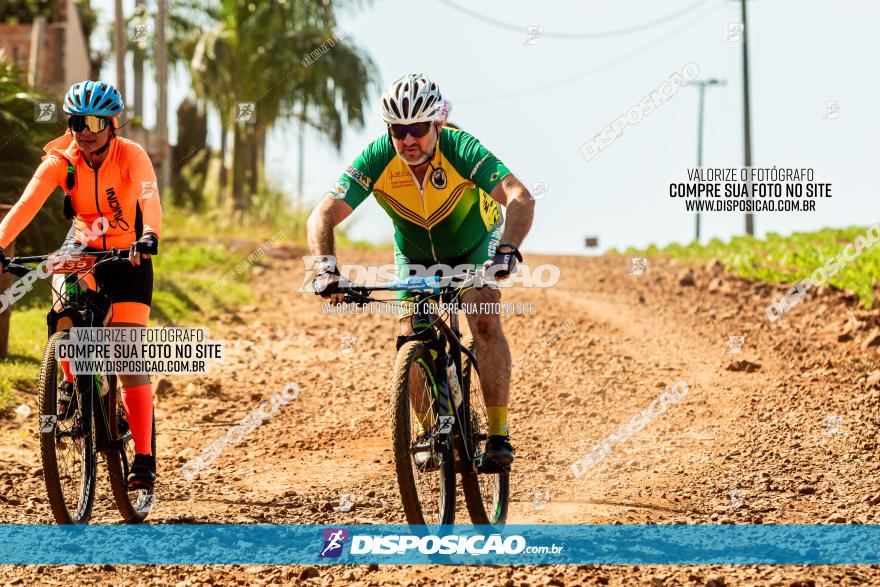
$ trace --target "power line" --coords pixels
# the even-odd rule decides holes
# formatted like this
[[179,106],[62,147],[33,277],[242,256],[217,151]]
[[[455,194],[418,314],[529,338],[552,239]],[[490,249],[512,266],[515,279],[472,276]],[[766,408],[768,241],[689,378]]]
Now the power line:
[[487,102],[499,102],[541,93],[578,82],[583,79],[615,66],[652,49],[666,42],[706,16],[716,11],[722,5],[720,3],[685,22],[680,26],[620,57],[608,62],[590,69],[575,73],[564,78],[548,84],[542,84],[537,87],[533,85],[526,89],[509,91],[504,93],[491,96],[484,96],[468,99],[455,100],[453,104],[473,104]]
[[[565,40],[593,40],[631,34],[659,26],[677,18],[708,2],[710,0],[697,0],[697,1],[667,15],[629,27],[606,31],[579,33],[563,33],[543,31],[541,35],[543,37]],[[438,0],[443,4],[473,18],[493,26],[521,34],[528,31],[528,27],[516,25],[498,20],[473,11],[456,4],[450,0]]]

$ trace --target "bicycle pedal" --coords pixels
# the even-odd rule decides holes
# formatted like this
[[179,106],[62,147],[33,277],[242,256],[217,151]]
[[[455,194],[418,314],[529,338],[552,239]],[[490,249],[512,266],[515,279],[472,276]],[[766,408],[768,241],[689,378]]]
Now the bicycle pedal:
[[144,490],[151,492],[154,490],[154,483],[142,484],[138,484],[132,485],[130,482],[127,486],[127,491],[132,492]]
[[494,461],[484,461],[481,455],[477,464],[477,472],[481,474],[497,474],[507,472],[511,469],[510,465],[502,465]]

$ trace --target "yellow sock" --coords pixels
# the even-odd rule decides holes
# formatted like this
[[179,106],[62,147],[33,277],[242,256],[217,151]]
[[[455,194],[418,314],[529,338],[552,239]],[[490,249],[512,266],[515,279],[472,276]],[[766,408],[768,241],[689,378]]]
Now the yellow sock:
[[491,437],[493,435],[508,436],[509,432],[508,423],[508,408],[505,406],[487,406],[487,416],[489,429],[488,433]]

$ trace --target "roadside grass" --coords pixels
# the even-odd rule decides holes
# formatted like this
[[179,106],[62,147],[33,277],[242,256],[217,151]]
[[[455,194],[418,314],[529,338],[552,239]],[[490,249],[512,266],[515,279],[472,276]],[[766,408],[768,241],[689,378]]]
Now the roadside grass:
[[250,278],[250,267],[234,279],[220,285],[218,283],[228,272],[233,270],[248,255],[231,251],[222,243],[199,243],[173,242],[166,245],[154,259],[154,281],[152,318],[160,324],[179,324],[184,323],[205,324],[213,314],[245,304],[253,298],[247,282]]
[[[154,286],[151,324],[156,326],[167,325],[203,326],[209,323],[213,315],[252,301],[252,294],[248,285],[251,269],[247,269],[233,279],[215,288],[215,284],[247,257],[246,253],[231,252],[223,243],[201,243],[171,242],[165,244],[154,259]],[[21,397],[16,398],[16,392],[32,393],[38,383],[40,363],[47,335],[46,317],[51,301],[49,286],[39,281],[34,290],[13,307],[10,325],[9,358],[0,362],[0,413],[8,412]]]
[[12,408],[16,402],[14,391],[31,393],[37,388],[41,357],[47,334],[46,318],[47,308],[32,307],[23,309],[15,308],[11,314],[9,346],[9,355],[7,359],[0,362],[0,414]]
[[[715,238],[703,245],[695,242],[684,245],[675,243],[662,248],[652,245],[644,249],[629,248],[622,254],[636,256],[647,256],[657,255],[696,263],[716,259],[721,262],[729,273],[774,284],[794,284],[810,276],[816,269],[824,267],[829,259],[839,254],[845,245],[854,243],[857,236],[865,237],[867,227],[848,227],[844,228],[828,228],[813,232],[797,232],[787,236],[769,232],[765,239],[743,236],[733,237],[728,243]],[[880,278],[880,243],[862,250],[861,254],[850,262],[844,262],[840,268],[828,281],[831,286],[854,293],[865,307],[872,308],[876,302],[875,285]]]
[[[253,268],[247,257],[275,236],[279,244],[305,242],[307,218],[310,210],[289,206],[279,192],[273,192],[256,203],[247,215],[231,213],[223,205],[208,211],[196,212],[172,205],[169,198],[163,201],[163,238],[160,242],[160,254],[153,258],[154,283],[151,325],[208,326],[218,314],[254,302],[250,283]],[[32,291],[13,306],[10,327],[10,358],[0,361],[0,414],[6,413],[23,399],[20,393],[31,393],[37,385],[41,358],[47,334],[45,317],[51,302],[51,291],[46,283],[38,281]],[[345,232],[337,230],[337,244],[342,247],[371,248],[381,246],[351,239]]]

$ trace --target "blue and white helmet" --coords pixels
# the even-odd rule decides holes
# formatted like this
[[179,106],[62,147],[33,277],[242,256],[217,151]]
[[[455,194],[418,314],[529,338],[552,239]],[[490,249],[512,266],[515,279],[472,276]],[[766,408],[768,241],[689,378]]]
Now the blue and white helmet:
[[72,84],[65,97],[63,108],[64,113],[70,115],[89,115],[109,117],[115,117],[121,114],[124,108],[124,103],[118,90],[110,84],[100,81],[86,81]]

